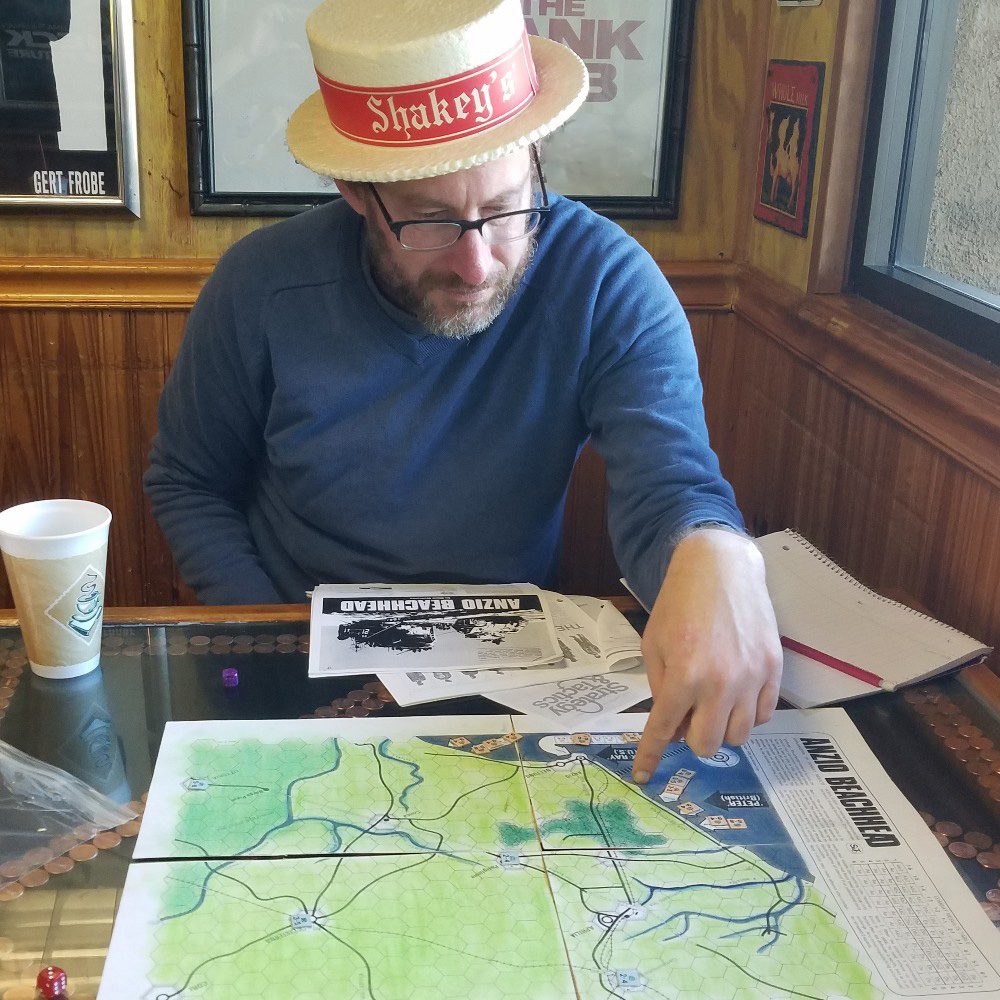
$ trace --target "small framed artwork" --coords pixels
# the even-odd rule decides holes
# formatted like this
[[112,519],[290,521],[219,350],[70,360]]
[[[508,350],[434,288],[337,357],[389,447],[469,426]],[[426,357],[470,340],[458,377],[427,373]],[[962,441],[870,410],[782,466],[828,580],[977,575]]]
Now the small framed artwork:
[[123,208],[138,216],[139,208],[131,0],[0,0],[0,208]]
[[817,136],[825,70],[825,63],[782,60],[770,60],[768,67],[764,94],[757,173],[754,217],[802,237],[807,235],[816,154]]
[[[605,214],[621,217],[677,217],[683,142],[693,41],[695,0],[521,0],[527,32],[570,46],[586,64],[591,84],[586,104],[546,143],[546,176],[552,189],[581,199]],[[319,0],[260,0],[251,7],[228,0],[183,0],[190,193],[193,214],[289,215],[338,196],[334,185],[295,162],[287,148],[284,134],[289,115],[318,87],[305,32],[305,20]]]

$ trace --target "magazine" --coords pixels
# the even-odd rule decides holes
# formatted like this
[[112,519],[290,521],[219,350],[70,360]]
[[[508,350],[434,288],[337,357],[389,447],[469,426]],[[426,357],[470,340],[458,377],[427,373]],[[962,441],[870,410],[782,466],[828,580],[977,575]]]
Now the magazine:
[[[390,673],[380,673],[379,677],[401,707],[478,694],[496,698],[491,693],[529,686],[560,685],[612,671],[625,671],[640,663],[640,636],[613,604],[593,597],[581,596],[566,596],[544,591],[563,658],[549,666],[524,668],[514,667],[488,670],[432,671],[421,669]],[[648,691],[636,700],[648,697]]]
[[531,584],[462,585],[326,584],[314,588],[311,602],[309,676],[331,676],[418,671],[478,670],[542,666],[559,661],[563,657],[543,591]]

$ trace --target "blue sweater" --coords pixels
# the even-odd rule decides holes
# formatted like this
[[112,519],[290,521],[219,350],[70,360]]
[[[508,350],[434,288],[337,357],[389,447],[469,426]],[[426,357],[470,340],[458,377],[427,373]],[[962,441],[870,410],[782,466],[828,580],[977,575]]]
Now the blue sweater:
[[555,196],[523,283],[491,328],[464,341],[430,335],[377,292],[362,254],[361,221],[342,199],[253,233],[224,254],[191,313],[184,339],[160,401],[159,426],[144,484],[184,578],[208,604],[298,602],[318,582],[529,582],[555,587],[563,507],[573,463],[588,436],[607,462],[610,491],[610,530],[619,565],[644,602],[655,599],[677,534],[698,521],[743,522],[707,439],[696,359],[688,323],[672,290],[649,255],[615,224],[573,201]]

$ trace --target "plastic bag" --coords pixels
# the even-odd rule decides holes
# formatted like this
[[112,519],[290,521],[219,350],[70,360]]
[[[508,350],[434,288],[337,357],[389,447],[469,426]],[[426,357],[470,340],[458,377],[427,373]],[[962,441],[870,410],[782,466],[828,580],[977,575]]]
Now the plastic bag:
[[119,805],[61,769],[36,759],[0,740],[0,889],[29,871],[43,865],[77,845],[86,842],[98,833],[129,821],[138,815],[135,810]]

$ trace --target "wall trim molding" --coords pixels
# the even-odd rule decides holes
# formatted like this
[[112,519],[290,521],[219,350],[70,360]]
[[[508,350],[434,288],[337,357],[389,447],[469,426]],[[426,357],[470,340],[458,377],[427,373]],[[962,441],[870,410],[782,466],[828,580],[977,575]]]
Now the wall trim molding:
[[99,261],[74,258],[39,258],[21,260],[0,258],[0,309],[68,309],[91,310],[122,309],[135,310],[179,309],[190,308],[202,285],[217,262],[211,259],[156,260],[146,259]]
[[859,398],[979,474],[991,484],[1000,488],[1000,369],[859,298],[848,295],[806,294],[777,281],[756,269],[745,266],[738,277],[734,312],[741,318]]
[[[0,309],[121,309],[132,310],[187,309],[192,306],[202,285],[215,266],[215,259],[134,260],[95,261],[76,258],[40,258],[25,260],[0,258]],[[698,311],[732,311],[739,268],[734,262],[696,262],[660,262],[660,267],[686,308]]]
[[737,297],[738,281],[741,271],[740,265],[730,261],[705,261],[683,262],[658,261],[660,268],[686,310],[702,312],[732,312]]

